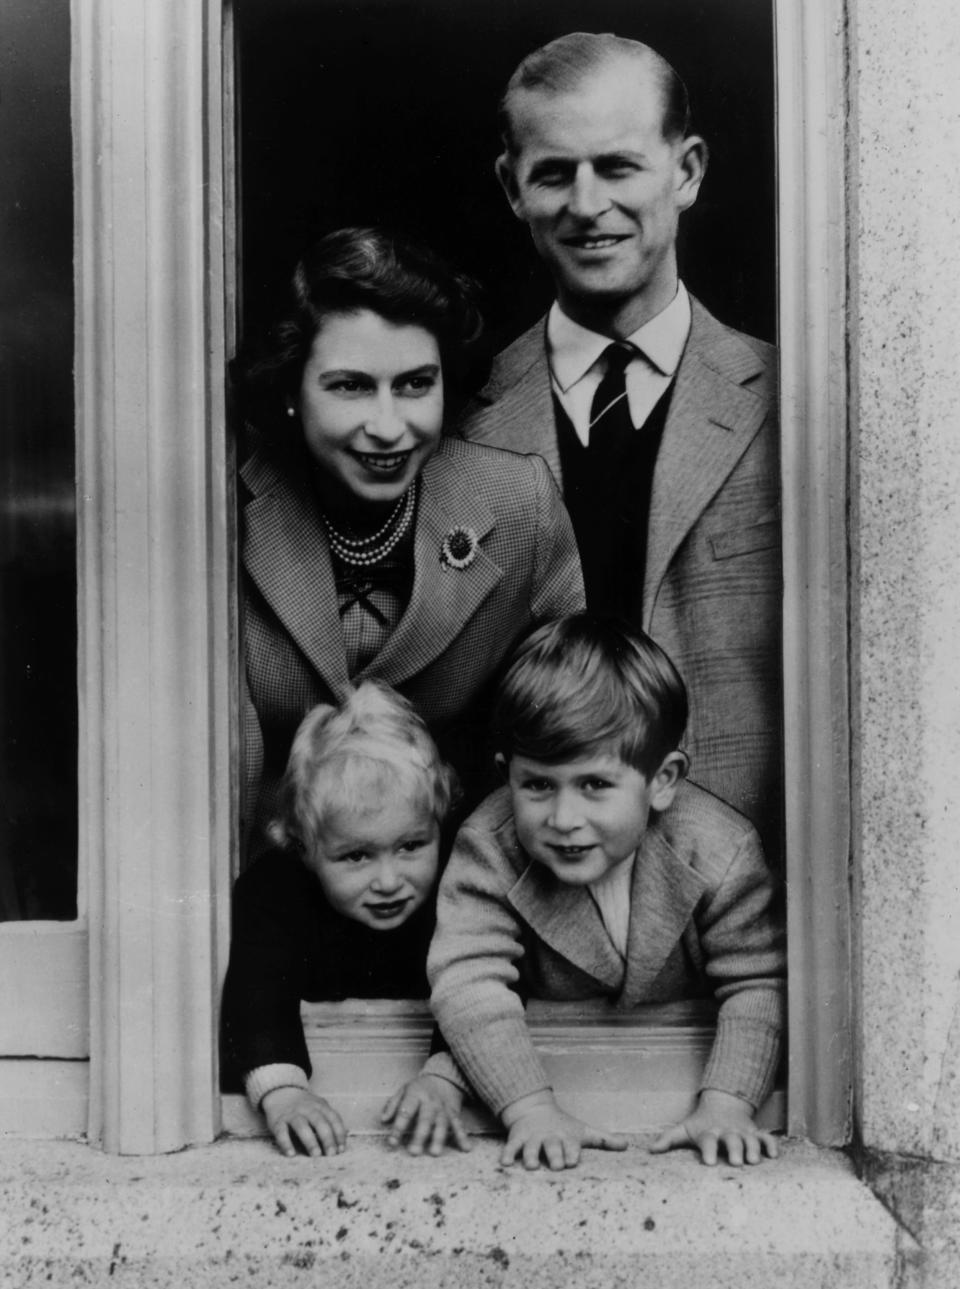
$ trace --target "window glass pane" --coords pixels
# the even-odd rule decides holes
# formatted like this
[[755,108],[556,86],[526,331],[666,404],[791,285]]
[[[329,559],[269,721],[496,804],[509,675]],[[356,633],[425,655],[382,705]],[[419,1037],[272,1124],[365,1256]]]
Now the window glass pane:
[[0,46],[0,331],[0,797],[0,920],[76,917],[77,874],[77,685],[75,471],[73,366],[72,165],[70,121],[70,8],[68,0],[0,0],[3,36]]

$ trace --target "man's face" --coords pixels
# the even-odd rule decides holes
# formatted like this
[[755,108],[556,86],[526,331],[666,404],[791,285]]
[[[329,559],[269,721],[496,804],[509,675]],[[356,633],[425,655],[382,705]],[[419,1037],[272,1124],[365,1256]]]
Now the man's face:
[[597,315],[628,324],[627,335],[668,305],[677,291],[675,243],[679,213],[694,203],[703,174],[706,146],[695,136],[669,143],[662,135],[662,105],[657,83],[640,62],[620,60],[588,75],[573,91],[557,94],[521,90],[510,103],[516,155],[499,159],[498,173],[516,216],[528,224],[537,250],[552,274],[561,306],[570,317],[596,327]]

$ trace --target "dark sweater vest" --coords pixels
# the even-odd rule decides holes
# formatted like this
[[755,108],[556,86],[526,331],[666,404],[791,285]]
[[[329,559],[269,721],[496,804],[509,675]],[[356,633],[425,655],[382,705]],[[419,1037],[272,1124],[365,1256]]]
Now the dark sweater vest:
[[652,480],[673,387],[672,382],[653,408],[644,425],[599,464],[582,444],[556,395],[553,399],[564,488],[564,498],[575,533],[582,562],[588,611],[619,616],[639,628],[642,618],[642,598]]

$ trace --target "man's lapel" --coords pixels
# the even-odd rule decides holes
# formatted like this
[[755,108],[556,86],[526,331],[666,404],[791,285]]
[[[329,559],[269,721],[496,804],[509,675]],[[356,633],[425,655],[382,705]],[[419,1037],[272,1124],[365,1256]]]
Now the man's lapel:
[[623,979],[623,964],[611,941],[588,888],[562,884],[542,865],[532,862],[506,897],[513,907],[540,939],[558,954],[589,975],[615,991]]
[[644,626],[649,628],[656,592],[677,549],[758,432],[769,410],[766,400],[744,385],[763,371],[764,361],[749,344],[711,317],[696,300],[691,300],[693,313],[691,333],[678,370],[654,474],[649,523],[649,543],[644,584]]
[[293,486],[282,471],[265,455],[255,451],[241,469],[241,477],[253,496],[244,509],[242,560],[249,574],[290,635],[338,700],[343,698],[350,688],[334,578],[327,540],[310,493]]
[[[456,469],[449,464],[442,441],[434,457],[427,463],[422,476],[415,537],[415,577],[411,597],[402,618],[372,665],[370,670],[387,683],[397,685],[421,671],[443,653],[502,579],[502,569],[486,550],[484,540],[496,525],[493,513],[464,487]],[[455,527],[471,528],[479,543],[476,557],[466,568],[451,568],[441,560],[442,543]]]
[[634,865],[631,894],[631,916],[628,937],[626,971],[620,1005],[628,1008],[648,997],[650,987],[679,941],[693,911],[705,888],[702,878],[676,854],[654,819],[645,833]]
[[545,317],[521,336],[496,357],[489,381],[476,396],[468,417],[468,428],[465,437],[511,451],[539,455],[545,460],[559,485],[562,481],[550,374],[546,354]]

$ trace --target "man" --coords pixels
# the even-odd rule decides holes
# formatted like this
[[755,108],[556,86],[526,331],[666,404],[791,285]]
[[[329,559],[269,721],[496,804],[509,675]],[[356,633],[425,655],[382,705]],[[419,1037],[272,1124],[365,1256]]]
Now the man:
[[525,58],[509,82],[501,107],[504,146],[496,171],[515,215],[528,226],[537,251],[551,272],[557,299],[547,316],[497,357],[489,382],[468,409],[460,430],[466,437],[546,458],[564,493],[580,546],[590,609],[619,614],[649,633],[674,659],[690,690],[691,719],[687,740],[693,778],[753,819],[774,859],[781,850],[780,545],[775,353],[770,346],[723,326],[687,293],[678,276],[676,245],[679,215],[695,202],[708,160],[705,142],[690,132],[686,91],[673,69],[650,47],[610,35],[575,34],[554,41]]

